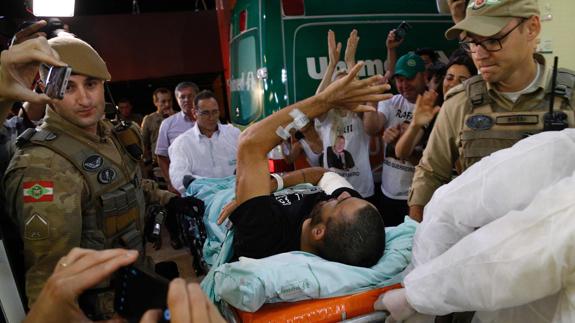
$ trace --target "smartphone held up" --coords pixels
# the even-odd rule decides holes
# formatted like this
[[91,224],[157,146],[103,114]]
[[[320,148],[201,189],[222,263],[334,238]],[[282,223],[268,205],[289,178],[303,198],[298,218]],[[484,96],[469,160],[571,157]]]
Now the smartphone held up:
[[63,99],[72,70],[72,68],[67,66],[61,67],[51,66],[46,79],[46,83],[45,94],[51,98],[60,100]]

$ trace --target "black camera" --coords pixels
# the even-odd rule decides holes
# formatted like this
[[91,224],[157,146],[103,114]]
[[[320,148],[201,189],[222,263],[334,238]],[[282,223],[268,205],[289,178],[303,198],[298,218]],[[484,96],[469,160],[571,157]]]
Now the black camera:
[[50,97],[56,99],[63,99],[72,70],[72,68],[67,66],[61,67],[51,66],[46,79],[46,83],[45,94]]
[[398,41],[402,40],[405,37],[409,30],[411,30],[412,26],[407,23],[408,22],[402,21],[398,26],[395,31],[394,33],[395,35],[395,40]]

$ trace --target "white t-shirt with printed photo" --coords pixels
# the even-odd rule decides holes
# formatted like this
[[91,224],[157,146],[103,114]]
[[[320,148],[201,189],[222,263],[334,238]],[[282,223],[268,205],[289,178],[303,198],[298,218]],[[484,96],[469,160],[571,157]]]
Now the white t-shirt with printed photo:
[[323,153],[321,164],[325,168],[335,172],[343,177],[350,182],[355,190],[364,198],[374,195],[374,184],[373,177],[369,160],[369,148],[370,136],[365,132],[362,120],[357,113],[347,112],[343,117],[337,110],[330,110],[321,121],[319,124],[319,133],[323,142]]
[[[394,145],[386,145],[384,151],[384,158],[382,166],[382,174],[381,189],[384,195],[392,199],[407,200],[408,193],[414,173],[415,168],[413,164],[407,161],[403,161],[395,158]],[[408,102],[402,95],[398,94],[385,101],[378,102],[378,112],[383,113],[386,119],[384,126],[385,129],[406,123],[411,121],[415,104]]]

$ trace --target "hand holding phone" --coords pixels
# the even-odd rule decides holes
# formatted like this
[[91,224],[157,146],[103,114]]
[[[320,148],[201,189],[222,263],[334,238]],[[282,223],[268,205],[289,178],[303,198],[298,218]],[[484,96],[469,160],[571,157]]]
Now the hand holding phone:
[[395,31],[395,40],[398,41],[403,40],[406,35],[408,32],[412,27],[407,22],[403,21],[398,25],[398,26]]
[[166,301],[169,285],[169,281],[156,273],[137,266],[122,267],[115,275],[115,295],[114,308],[117,313],[130,322],[138,322],[147,310],[152,309],[166,309],[167,305]]
[[49,70],[48,75],[46,79],[46,83],[45,94],[51,98],[60,100],[64,98],[65,93],[67,86],[72,70],[72,68],[67,66],[60,67],[58,66],[51,66]]

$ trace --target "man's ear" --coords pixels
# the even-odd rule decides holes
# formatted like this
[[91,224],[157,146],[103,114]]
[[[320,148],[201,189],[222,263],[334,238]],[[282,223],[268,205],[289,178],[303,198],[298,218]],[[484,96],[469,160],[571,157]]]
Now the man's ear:
[[192,108],[192,114],[194,119],[197,120],[198,118],[197,111],[194,105]]
[[526,25],[527,29],[528,37],[529,40],[535,40],[539,35],[541,30],[541,26],[540,19],[538,16],[533,16],[527,21]]
[[325,224],[321,223],[319,223],[314,226],[311,231],[312,231],[312,236],[314,241],[322,241],[325,235],[326,228]]

